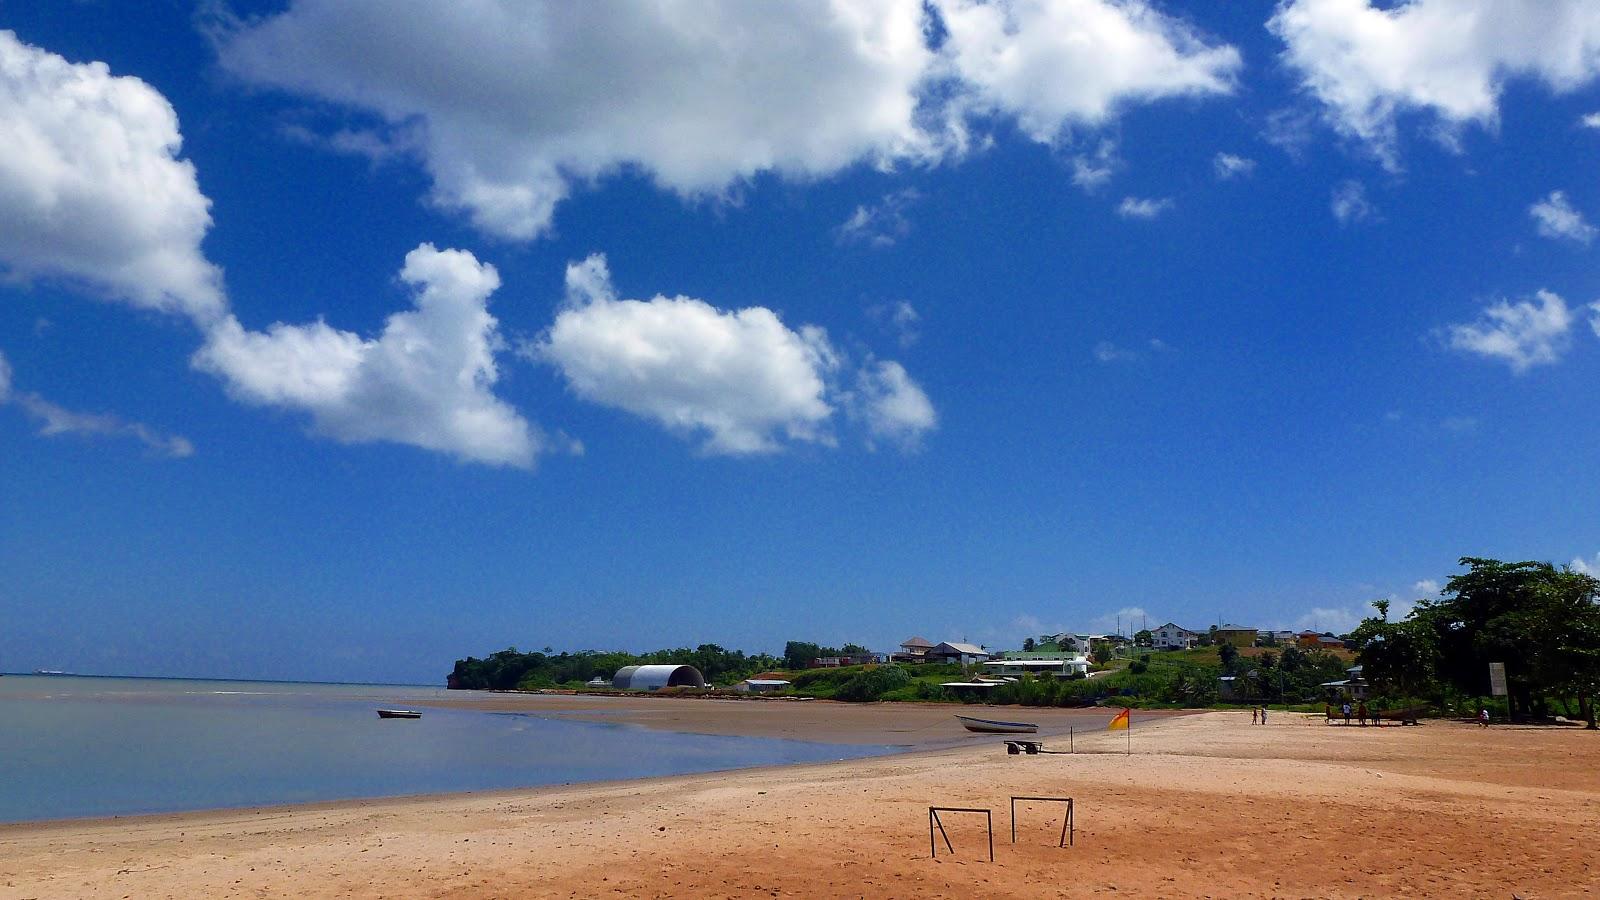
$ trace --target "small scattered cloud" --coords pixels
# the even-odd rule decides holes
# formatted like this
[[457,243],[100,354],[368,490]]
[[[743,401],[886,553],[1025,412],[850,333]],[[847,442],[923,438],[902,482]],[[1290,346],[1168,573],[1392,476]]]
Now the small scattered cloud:
[[1596,553],[1592,559],[1586,559],[1582,557],[1576,557],[1570,562],[1568,567],[1573,571],[1592,576],[1600,577],[1600,553]]
[[1102,341],[1095,345],[1092,352],[1094,359],[1103,364],[1111,364],[1125,362],[1135,362],[1142,358],[1140,354],[1135,351],[1121,347],[1109,341]]
[[1344,607],[1314,607],[1297,619],[1291,627],[1296,631],[1311,630],[1319,632],[1332,632],[1336,634],[1344,634],[1354,629],[1368,613]]
[[855,392],[848,402],[851,414],[865,422],[871,439],[890,441],[907,450],[917,449],[923,435],[937,427],[937,414],[927,395],[898,362],[870,360],[858,370]]
[[1580,117],[1579,124],[1583,127],[1600,130],[1600,112],[1593,112]]
[[1337,221],[1342,225],[1346,225],[1365,221],[1374,217],[1377,209],[1367,199],[1364,185],[1359,180],[1350,179],[1342,182],[1333,189],[1331,200],[1331,211]]
[[1251,159],[1228,153],[1219,152],[1214,156],[1213,163],[1215,177],[1219,180],[1229,180],[1250,176],[1256,168],[1256,162]]
[[1315,136],[1316,117],[1306,110],[1294,107],[1288,107],[1273,111],[1267,115],[1261,131],[1262,139],[1281,150],[1294,161],[1301,161]]
[[1423,579],[1416,582],[1412,585],[1412,590],[1420,595],[1430,597],[1437,596],[1441,589],[1441,585],[1437,580],[1431,579]]
[[1171,198],[1139,198],[1128,196],[1123,199],[1117,208],[1117,213],[1124,218],[1150,220],[1155,218],[1172,208],[1174,204]]
[[908,188],[884,195],[878,203],[873,205],[858,205],[852,214],[835,232],[838,242],[842,244],[854,244],[882,248],[890,247],[910,233],[912,225],[905,211],[922,197],[916,189]]
[[921,338],[920,328],[921,316],[909,301],[900,300],[892,303],[875,304],[868,307],[866,311],[869,317],[894,335],[899,346],[903,349],[909,348]]
[[1452,349],[1507,363],[1515,373],[1520,374],[1535,366],[1557,363],[1569,346],[1573,315],[1562,298],[1553,292],[1540,289],[1532,299],[1515,302],[1501,300],[1487,307],[1475,322],[1447,326],[1443,331],[1444,342]]
[[1598,229],[1586,221],[1580,211],[1574,208],[1563,191],[1555,189],[1545,198],[1536,202],[1529,207],[1529,215],[1535,220],[1538,232],[1541,236],[1552,239],[1563,239],[1585,244],[1592,242]]
[[155,454],[171,458],[184,458],[194,454],[193,443],[181,436],[164,434],[142,423],[127,421],[115,415],[104,413],[83,413],[66,409],[33,392],[13,390],[12,370],[8,360],[0,354],[0,406],[11,402],[39,423],[39,435],[46,437],[64,436],[130,438],[142,443]]
[[1088,621],[1085,625],[1092,633],[1114,633],[1119,626],[1124,634],[1131,635],[1145,626],[1147,620],[1160,624],[1160,622],[1152,618],[1144,608],[1137,606],[1129,606],[1104,613]]
[[1145,343],[1146,351],[1122,346],[1110,341],[1101,341],[1090,351],[1095,360],[1103,364],[1130,363],[1145,359],[1148,354],[1162,354],[1176,352],[1171,345],[1159,338],[1151,338]]
[[280,133],[290,141],[307,146],[342,154],[363,157],[376,164],[390,161],[404,153],[408,144],[403,130],[393,135],[386,135],[375,130],[343,128],[324,134],[294,121],[280,126]]
[[1116,153],[1117,146],[1115,141],[1107,139],[1100,141],[1094,150],[1086,154],[1076,154],[1070,159],[1073,172],[1071,179],[1073,184],[1088,193],[1093,193],[1107,184],[1122,164]]

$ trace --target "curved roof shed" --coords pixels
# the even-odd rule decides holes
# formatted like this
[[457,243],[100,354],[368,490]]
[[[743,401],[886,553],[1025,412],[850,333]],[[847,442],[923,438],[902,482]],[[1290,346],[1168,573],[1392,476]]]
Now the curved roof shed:
[[706,683],[700,672],[691,665],[658,665],[628,666],[617,671],[612,680],[612,687],[619,690],[639,690],[652,691],[667,687],[705,687]]

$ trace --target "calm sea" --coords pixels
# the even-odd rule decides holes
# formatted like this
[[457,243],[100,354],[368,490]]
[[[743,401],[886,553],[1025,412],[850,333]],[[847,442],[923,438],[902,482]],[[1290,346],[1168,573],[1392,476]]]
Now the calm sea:
[[0,822],[174,811],[422,793],[481,790],[653,776],[876,755],[892,749],[765,739],[676,734],[626,725],[598,724],[462,709],[424,708],[421,720],[379,720],[378,707],[405,707],[447,695],[443,689],[395,686],[9,675],[0,678]]

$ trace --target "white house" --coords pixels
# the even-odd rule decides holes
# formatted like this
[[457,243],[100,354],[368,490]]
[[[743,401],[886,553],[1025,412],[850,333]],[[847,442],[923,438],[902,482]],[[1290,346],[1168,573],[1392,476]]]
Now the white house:
[[1063,633],[1054,636],[1053,640],[1061,651],[1082,655],[1090,654],[1095,643],[1107,640],[1107,635],[1079,633]]
[[1169,622],[1151,631],[1153,647],[1157,649],[1189,649],[1194,647],[1200,634]]

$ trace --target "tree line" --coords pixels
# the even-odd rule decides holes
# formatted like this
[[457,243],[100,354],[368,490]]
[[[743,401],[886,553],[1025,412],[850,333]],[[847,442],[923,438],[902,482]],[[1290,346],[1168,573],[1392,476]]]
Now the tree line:
[[482,659],[473,657],[457,660],[446,684],[453,689],[531,690],[586,682],[598,676],[609,680],[617,670],[632,665],[667,664],[685,664],[693,666],[711,683],[731,683],[761,672],[784,667],[784,661],[765,653],[751,654],[726,649],[714,644],[702,644],[695,648],[671,648],[640,654],[616,651],[585,651],[556,653],[547,648],[542,652],[521,652],[514,647],[493,653]]
[[1391,696],[1422,699],[1445,711],[1472,710],[1490,693],[1490,663],[1503,663],[1506,675],[1507,711],[1511,717],[1547,717],[1559,710],[1584,719],[1590,728],[1596,727],[1595,700],[1600,694],[1600,581],[1588,574],[1543,562],[1508,562],[1466,556],[1459,561],[1468,570],[1449,579],[1437,599],[1423,600],[1403,620],[1391,621],[1389,601],[1373,601],[1379,615],[1365,619],[1349,636],[1357,645],[1364,676],[1375,691]]

